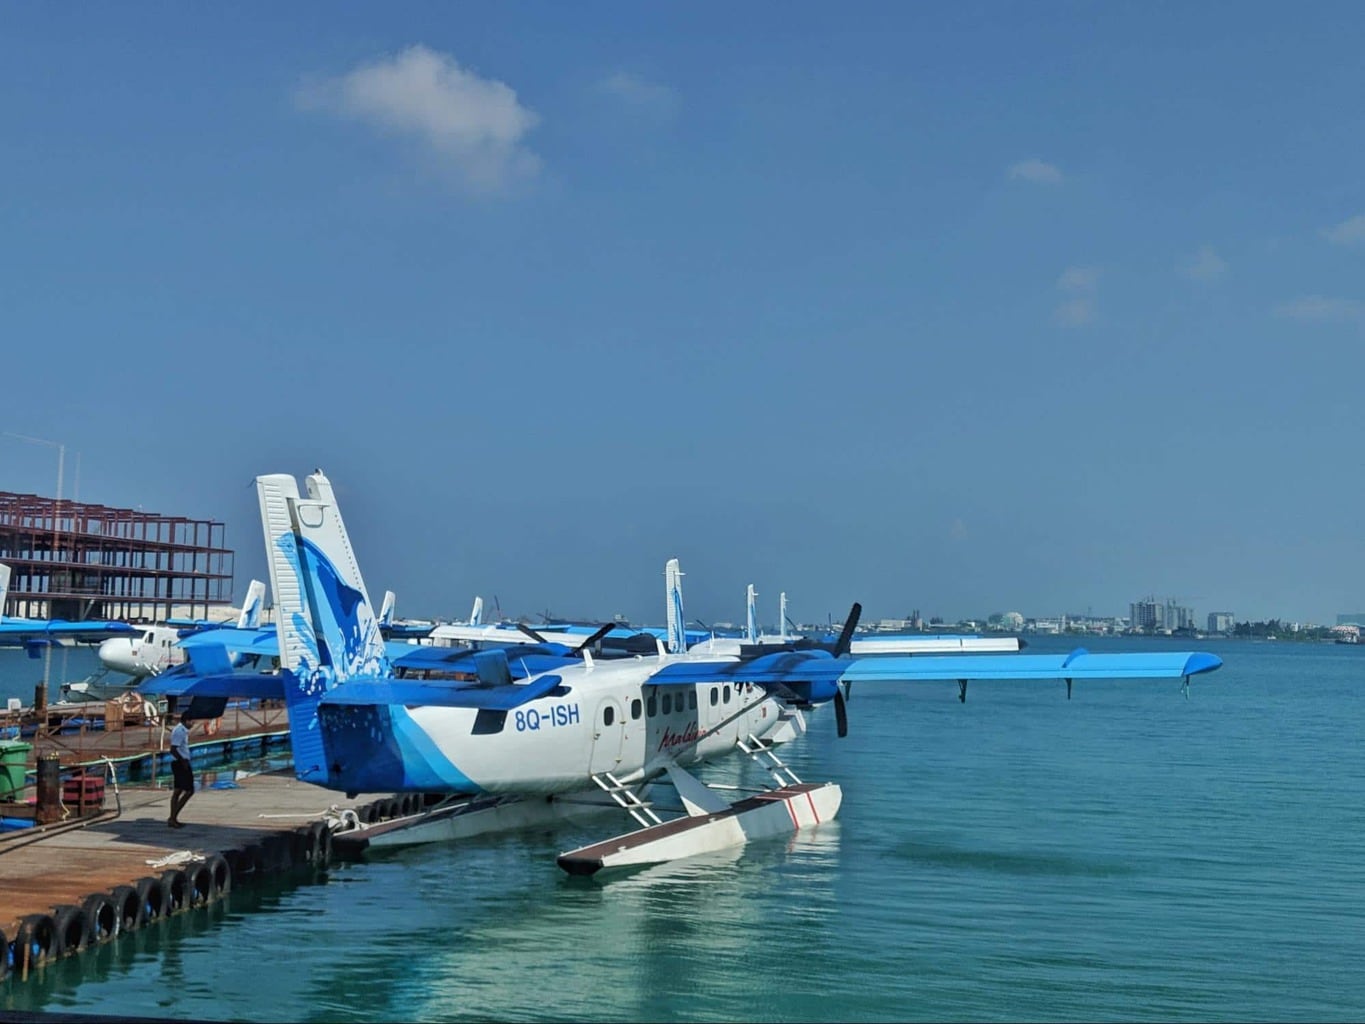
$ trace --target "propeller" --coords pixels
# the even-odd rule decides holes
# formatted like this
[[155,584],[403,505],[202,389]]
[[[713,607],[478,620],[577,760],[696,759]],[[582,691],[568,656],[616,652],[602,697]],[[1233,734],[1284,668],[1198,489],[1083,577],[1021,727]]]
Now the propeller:
[[524,622],[517,622],[517,628],[535,641],[535,642],[543,644],[548,642],[544,637]]
[[837,736],[842,738],[847,736],[848,728],[846,705],[846,700],[842,686],[837,686],[835,691],[834,704]]
[[[841,632],[831,652],[836,659],[849,653],[853,636],[858,624],[862,609],[860,603],[854,602]],[[848,684],[841,685],[836,684],[834,699],[837,736],[842,738],[847,736],[848,728],[845,691]]]
[[837,658],[848,654],[853,636],[858,624],[862,609],[860,603],[854,602],[841,632],[831,653]]
[[615,628],[615,623],[606,623],[601,626],[590,636],[575,648],[573,653],[577,654],[590,647],[596,644]]

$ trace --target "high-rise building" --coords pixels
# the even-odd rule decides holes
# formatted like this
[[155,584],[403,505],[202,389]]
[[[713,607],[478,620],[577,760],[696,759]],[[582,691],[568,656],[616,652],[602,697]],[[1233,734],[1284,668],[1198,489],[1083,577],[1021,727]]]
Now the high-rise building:
[[1130,620],[1133,628],[1148,632],[1161,632],[1194,628],[1194,609],[1180,605],[1172,598],[1160,603],[1150,594],[1146,599],[1130,604]]
[[1207,631],[1211,633],[1230,633],[1234,627],[1235,621],[1234,613],[1229,612],[1210,612],[1207,617]]

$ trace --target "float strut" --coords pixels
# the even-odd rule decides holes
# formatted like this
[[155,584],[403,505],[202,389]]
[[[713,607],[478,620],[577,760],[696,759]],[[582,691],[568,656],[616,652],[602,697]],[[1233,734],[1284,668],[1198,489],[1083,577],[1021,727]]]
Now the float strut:
[[958,680],[959,690],[959,699],[961,703],[965,703],[967,688],[967,680],[963,679]]

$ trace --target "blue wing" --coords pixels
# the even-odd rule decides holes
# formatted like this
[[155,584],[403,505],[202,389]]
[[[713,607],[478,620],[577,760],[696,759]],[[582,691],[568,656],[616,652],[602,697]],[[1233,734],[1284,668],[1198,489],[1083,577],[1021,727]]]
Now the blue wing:
[[89,642],[139,632],[139,628],[125,622],[103,621],[31,620],[27,619],[5,618],[0,621],[0,646],[21,646],[36,641],[68,640]]
[[835,658],[826,651],[797,651],[766,655],[746,661],[680,661],[666,666],[649,678],[652,684],[738,682],[749,683],[769,689],[783,690],[816,704],[833,697],[837,684],[857,681],[1000,680],[1042,680],[1183,678],[1216,670],[1223,663],[1216,655],[1200,652],[1162,652],[1091,654],[1081,649],[1068,654],[929,656]]

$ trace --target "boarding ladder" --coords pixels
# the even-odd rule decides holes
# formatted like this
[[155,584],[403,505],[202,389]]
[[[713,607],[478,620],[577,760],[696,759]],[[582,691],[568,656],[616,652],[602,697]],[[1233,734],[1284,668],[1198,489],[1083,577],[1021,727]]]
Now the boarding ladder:
[[654,811],[651,805],[641,800],[634,789],[624,784],[611,773],[606,771],[591,775],[592,781],[635,819],[642,829],[662,824],[662,820]]
[[761,739],[750,733],[748,737],[737,741],[737,746],[760,766],[766,769],[777,781],[779,788],[801,785],[801,781],[794,771],[782,761],[774,751],[772,742]]

